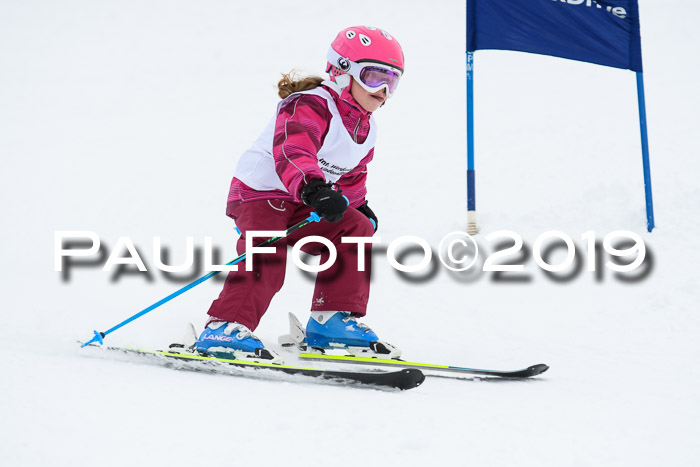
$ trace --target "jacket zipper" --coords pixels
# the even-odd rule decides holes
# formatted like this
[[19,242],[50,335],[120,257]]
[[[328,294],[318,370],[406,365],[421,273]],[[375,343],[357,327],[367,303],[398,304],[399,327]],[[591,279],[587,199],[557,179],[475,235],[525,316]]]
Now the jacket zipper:
[[355,144],[356,143],[358,143],[357,138],[357,134],[362,120],[361,116],[358,120],[358,121],[354,130],[353,136]]

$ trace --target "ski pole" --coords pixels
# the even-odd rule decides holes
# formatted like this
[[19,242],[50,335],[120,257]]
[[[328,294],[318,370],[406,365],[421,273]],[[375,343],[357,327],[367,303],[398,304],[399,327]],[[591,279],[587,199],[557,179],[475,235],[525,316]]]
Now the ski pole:
[[[80,346],[82,348],[96,342],[102,345],[104,337],[131,322],[150,312],[196,286],[216,275],[222,271],[212,271],[207,274],[137,313],[104,332],[93,331],[94,335],[92,339]],[[292,233],[313,222],[318,222],[322,219],[316,212],[312,212],[309,217],[298,223],[288,228],[283,236],[273,237],[257,245],[257,247],[264,247],[276,242],[279,240],[288,236]],[[233,265],[242,261],[247,257],[245,252],[225,265]]]

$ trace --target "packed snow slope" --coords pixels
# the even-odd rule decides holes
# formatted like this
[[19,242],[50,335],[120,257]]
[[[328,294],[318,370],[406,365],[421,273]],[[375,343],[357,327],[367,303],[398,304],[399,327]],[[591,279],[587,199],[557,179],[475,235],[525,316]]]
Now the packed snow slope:
[[[335,5],[327,2],[137,1],[30,1],[0,1],[0,187],[3,203],[0,340],[0,464],[11,466],[337,465],[606,466],[694,465],[699,457],[699,239],[698,74],[697,1],[640,1],[650,148],[657,230],[647,234],[635,82],[633,72],[524,53],[478,51],[475,59],[477,192],[480,256],[472,273],[453,274],[433,258],[427,270],[401,276],[388,263],[385,250],[392,241],[406,234],[423,238],[436,250],[444,235],[466,227],[465,9],[463,1],[357,1]],[[417,389],[402,393],[197,374],[96,357],[75,344],[135,313],[197,277],[198,270],[166,275],[155,268],[153,238],[160,237],[171,265],[185,261],[188,235],[200,251],[209,235],[224,261],[235,256],[233,222],[224,215],[227,189],[239,156],[262,130],[278,102],[274,86],[281,72],[323,73],[327,46],[339,29],[355,24],[380,25],[401,41],[406,55],[406,74],[394,98],[375,114],[381,128],[368,182],[370,203],[381,220],[367,321],[382,338],[401,347],[408,359],[508,370],[542,362],[552,368],[534,381],[500,383],[430,379]],[[201,328],[210,302],[218,295],[222,281],[212,280],[107,337],[110,345],[159,348],[178,338],[189,321]],[[639,272],[616,274],[603,264],[610,258],[603,250],[597,273],[587,270],[584,232],[593,231],[598,242],[615,230],[635,231],[647,246],[647,256]],[[287,282],[255,333],[274,349],[291,311],[307,320],[313,282],[290,262]],[[581,266],[549,277],[532,259],[535,240],[552,229],[572,237]],[[93,231],[101,240],[101,252],[64,274],[54,271],[55,231]],[[527,249],[503,260],[525,265],[521,273],[480,272],[485,259],[505,238],[486,240],[500,229],[518,233]],[[118,274],[100,268],[121,237],[131,238],[149,271]],[[548,259],[553,264],[564,260],[561,247]],[[421,260],[415,251],[402,259],[408,264]]]

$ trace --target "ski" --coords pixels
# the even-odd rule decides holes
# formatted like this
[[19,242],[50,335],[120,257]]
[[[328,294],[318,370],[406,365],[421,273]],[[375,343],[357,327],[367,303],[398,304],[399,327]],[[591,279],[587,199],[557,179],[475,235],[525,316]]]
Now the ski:
[[336,355],[316,353],[308,353],[302,352],[298,354],[299,359],[305,361],[315,361],[356,364],[364,365],[412,369],[418,369],[426,371],[435,372],[440,374],[428,374],[428,376],[433,376],[456,377],[461,374],[465,374],[517,379],[527,378],[539,375],[547,371],[549,367],[545,364],[541,364],[533,365],[523,369],[507,371],[483,369],[471,368],[406,361],[398,359],[388,359],[372,357],[363,357],[344,355]]
[[523,369],[507,371],[471,368],[406,361],[399,359],[401,351],[392,345],[380,341],[370,342],[369,347],[362,348],[354,347],[338,347],[334,350],[345,350],[349,355],[327,354],[325,349],[308,346],[305,328],[293,313],[288,313],[290,333],[279,337],[278,342],[283,348],[296,352],[299,360],[330,362],[413,369],[418,369],[429,372],[427,376],[438,376],[450,378],[457,378],[465,374],[479,376],[485,376],[502,378],[519,379],[532,377],[547,371],[549,367],[545,364],[533,365]]
[[198,354],[178,353],[168,351],[135,349],[116,347],[105,347],[104,350],[130,355],[139,355],[165,367],[181,370],[195,371],[236,376],[251,377],[262,379],[282,379],[286,381],[301,381],[295,377],[300,376],[310,382],[327,382],[333,384],[349,385],[406,390],[417,387],[424,381],[425,377],[419,369],[401,369],[393,371],[343,371],[315,368],[310,368],[263,362],[220,358]]

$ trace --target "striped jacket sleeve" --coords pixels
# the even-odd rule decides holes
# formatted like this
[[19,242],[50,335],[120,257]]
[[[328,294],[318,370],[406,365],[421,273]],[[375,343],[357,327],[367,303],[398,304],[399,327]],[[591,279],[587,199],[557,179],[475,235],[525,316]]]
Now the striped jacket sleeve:
[[327,134],[332,117],[325,99],[319,96],[302,94],[284,103],[279,109],[276,121],[273,145],[273,152],[276,172],[289,193],[298,199],[304,186],[312,179],[326,179],[319,166],[317,154],[320,149]]

